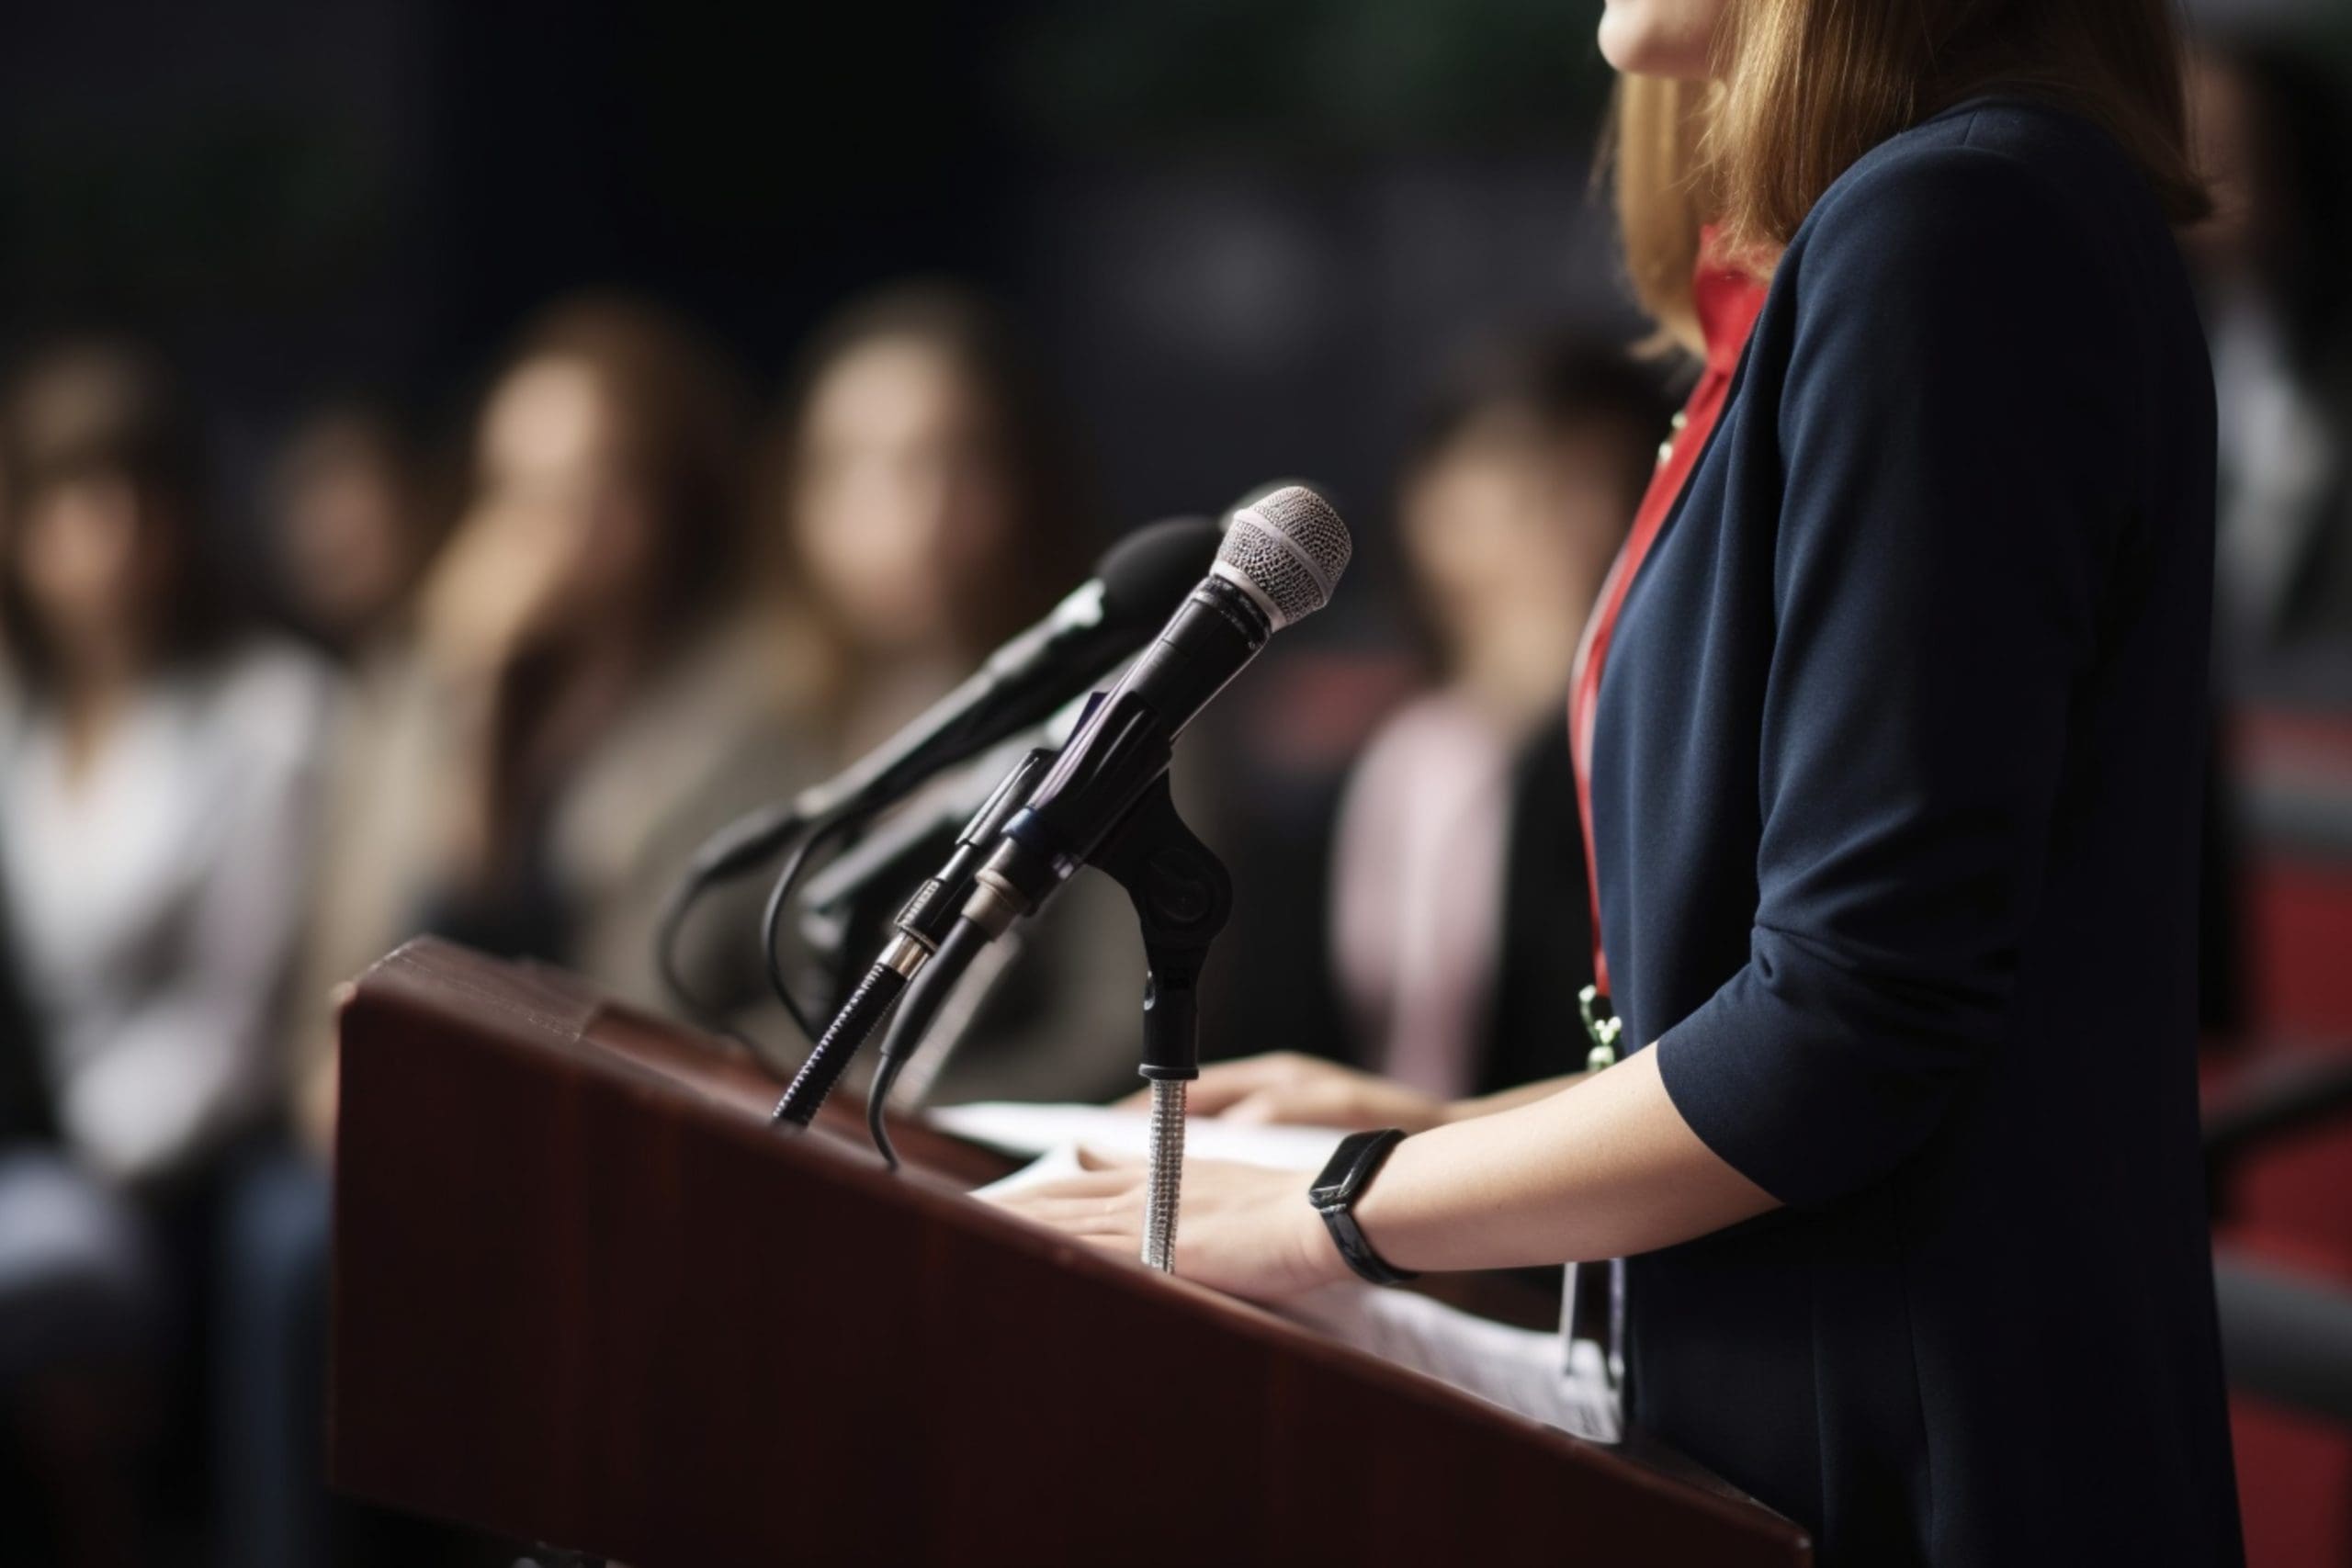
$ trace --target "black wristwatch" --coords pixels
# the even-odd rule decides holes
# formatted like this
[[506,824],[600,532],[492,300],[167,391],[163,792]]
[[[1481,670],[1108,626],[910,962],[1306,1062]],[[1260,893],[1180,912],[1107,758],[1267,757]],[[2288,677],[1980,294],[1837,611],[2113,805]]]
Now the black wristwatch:
[[1322,1217],[1342,1258],[1359,1276],[1376,1285],[1391,1285],[1418,1277],[1412,1272],[1396,1269],[1382,1259],[1364,1235],[1354,1216],[1353,1205],[1407,1133],[1398,1128],[1354,1134],[1343,1139],[1308,1192],[1309,1201]]

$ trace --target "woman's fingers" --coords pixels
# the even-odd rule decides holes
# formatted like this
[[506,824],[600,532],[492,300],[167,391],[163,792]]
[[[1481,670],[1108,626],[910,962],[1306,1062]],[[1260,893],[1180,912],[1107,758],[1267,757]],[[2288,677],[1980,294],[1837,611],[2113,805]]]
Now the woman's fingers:
[[[1292,1052],[1276,1052],[1210,1065],[1192,1082],[1188,1094],[1188,1111],[1196,1115],[1219,1115],[1238,1102],[1264,1090],[1299,1083],[1321,1073],[1345,1072],[1334,1065]],[[1114,1108],[1131,1111],[1148,1109],[1150,1091],[1147,1089],[1115,1101]]]
[[1306,1081],[1265,1087],[1237,1102],[1224,1113],[1224,1120],[1254,1123],[1345,1127],[1365,1123],[1365,1096],[1355,1086],[1342,1082]]
[[1110,1197],[1051,1198],[1030,1203],[1007,1202],[1002,1206],[1020,1217],[1077,1240],[1111,1245],[1116,1249],[1130,1251],[1140,1245],[1142,1220],[1139,1201],[1128,1194]]
[[1290,1119],[1285,1113],[1287,1095],[1281,1090],[1260,1088],[1233,1101],[1216,1113],[1227,1122],[1252,1124],[1278,1123]]
[[1249,1097],[1297,1077],[1300,1059],[1289,1053],[1276,1054],[1217,1064],[1204,1069],[1188,1092],[1188,1110],[1194,1114],[1219,1115]]
[[1007,1208],[1035,1221],[1074,1234],[1136,1229],[1135,1204],[1122,1199],[1083,1198],[1051,1199],[1030,1204],[1006,1204]]
[[1068,1198],[1099,1198],[1114,1196],[1136,1189],[1140,1184],[1131,1172],[1106,1170],[1062,1178],[1017,1190],[994,1200],[1007,1206],[1017,1206],[1041,1201]]

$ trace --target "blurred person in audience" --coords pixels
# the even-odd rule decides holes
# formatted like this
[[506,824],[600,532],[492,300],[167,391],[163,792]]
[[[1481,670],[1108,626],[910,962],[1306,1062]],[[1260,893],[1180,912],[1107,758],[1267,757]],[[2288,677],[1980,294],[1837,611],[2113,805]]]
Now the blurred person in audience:
[[177,387],[155,360],[127,344],[68,343],[36,360],[13,384],[5,409],[7,527],[0,537],[0,603],[18,696],[0,739],[0,919],[36,1054],[40,1099],[0,1157],[0,1388],[39,1469],[60,1552],[94,1561],[129,1560],[142,1532],[131,1454],[154,1411],[138,1393],[163,1359],[181,1353],[170,1387],[201,1394],[190,1353],[207,1332],[217,1225],[252,1152],[282,1107],[270,1023],[295,940],[318,747],[334,701],[331,672],[307,654],[254,633],[220,581],[205,525],[198,434]]
[[75,345],[33,367],[8,406],[13,504],[0,594],[23,700],[6,743],[0,850],[19,960],[46,1037],[49,1076],[64,1139],[88,1168],[131,1185],[169,1181],[271,1115],[279,1102],[268,1024],[296,932],[314,765],[333,700],[332,675],[313,658],[250,632],[217,576],[201,528],[196,435],[165,376],[133,350]]
[[[530,324],[488,389],[474,433],[463,513],[424,581],[406,649],[365,691],[342,743],[297,1032],[306,1126],[322,1142],[333,1093],[326,993],[413,933],[428,929],[490,951],[561,962],[628,1000],[661,1003],[651,936],[662,896],[702,837],[736,814],[805,780],[808,766],[781,721],[778,682],[751,623],[765,607],[747,603],[743,517],[748,423],[736,374],[715,346],[660,308],[621,297],[582,297],[557,303]],[[690,953],[689,972],[706,973],[719,960]]]
[[[112,1314],[135,1319],[150,1291],[136,1270],[144,1250],[130,1231],[128,1211],[59,1160],[38,1026],[23,987],[0,889],[0,1517],[14,1521],[19,1550],[73,1563],[127,1561],[137,1550],[131,1471],[140,1434],[135,1421],[95,1431],[74,1406],[136,1404],[106,1386],[107,1361],[129,1361],[134,1377],[150,1350],[140,1329],[109,1346],[113,1334],[86,1338],[74,1325]],[[17,689],[14,660],[0,658],[0,734],[13,731]],[[0,559],[6,557],[10,513],[4,440],[0,442]],[[85,1198],[104,1206],[87,1213]]]
[[[2199,162],[2211,181],[2214,215],[2182,236],[2205,316],[2215,378],[2219,462],[2213,646],[2217,738],[2227,736],[2233,705],[2246,701],[2352,703],[2352,313],[2345,309],[2340,273],[2352,250],[2352,155],[2337,84],[2282,46],[2224,38],[2209,39],[2192,59],[2188,79]],[[2247,988],[2235,788],[2225,739],[2210,751],[2199,930],[2200,1021],[2211,1039],[2229,1040],[2247,1023]]]
[[[800,672],[799,712],[829,770],[859,756],[963,679],[998,643],[1035,620],[1086,576],[1089,541],[1078,513],[1069,456],[1037,376],[1006,319],[988,302],[951,284],[895,284],[848,303],[817,329],[801,355],[777,422],[775,495],[792,615],[782,625],[793,646],[777,662]],[[1122,893],[1101,878],[1080,878],[1035,930],[1023,960],[1007,970],[941,1074],[938,1098],[1096,1099],[1128,1086],[1135,1071],[1142,980],[1139,938]]]
[[1365,1066],[1440,1100],[1510,1088],[1577,1068],[1577,989],[1589,979],[1590,904],[1579,831],[1562,806],[1575,795],[1563,714],[1576,644],[1648,479],[1668,414],[1659,376],[1619,348],[1555,336],[1475,361],[1439,401],[1404,466],[1396,518],[1408,592],[1437,682],[1385,721],[1357,763],[1342,798],[1334,850],[1331,941],[1337,976]]
[[[0,603],[0,727],[13,722],[17,699],[17,681],[14,660],[4,653],[8,645],[6,621],[6,608],[5,603]],[[6,558],[10,520],[9,492],[5,433],[0,431],[0,558]]]
[[2342,272],[2352,250],[2352,148],[2341,106],[2345,85],[2286,47],[2218,40],[2196,56],[2188,80],[2199,162],[2213,184],[2215,217],[2185,235],[2211,342],[2219,413],[2216,669],[2226,689],[2278,688],[2278,696],[2310,692],[2345,701],[2352,665],[2352,310],[2346,309]]
[[[782,716],[782,705],[744,568],[749,407],[733,368],[717,347],[667,310],[627,297],[582,296],[557,302],[529,322],[489,385],[474,425],[460,515],[421,580],[413,614],[399,610],[401,569],[368,574],[368,591],[337,597],[371,638],[336,749],[309,940],[286,1025],[302,1141],[319,1154],[331,1145],[337,1095],[330,993],[412,935],[427,930],[494,953],[559,962],[628,1001],[662,1005],[652,939],[662,898],[701,840],[741,812],[805,782],[808,767]],[[224,1415],[222,1517],[232,1560],[262,1568],[318,1562],[356,1520],[330,1509],[320,1481],[327,1207],[324,1171],[316,1158],[283,1160],[249,1185],[235,1221],[232,1359],[243,1404]],[[710,942],[684,954],[689,977],[712,995],[751,990],[754,945],[743,929],[712,924]]]
[[440,510],[429,503],[424,458],[401,420],[382,405],[354,400],[328,403],[300,423],[272,464],[265,491],[265,519],[276,585],[286,615],[297,628],[348,663],[363,662],[376,648],[399,640],[416,587],[440,540]]
[[989,650],[1043,614],[1085,572],[1089,540],[1076,505],[1072,460],[1036,373],[1010,324],[987,300],[948,283],[897,283],[849,301],[817,326],[797,358],[772,443],[782,547],[808,719],[839,763],[861,754],[965,676]]

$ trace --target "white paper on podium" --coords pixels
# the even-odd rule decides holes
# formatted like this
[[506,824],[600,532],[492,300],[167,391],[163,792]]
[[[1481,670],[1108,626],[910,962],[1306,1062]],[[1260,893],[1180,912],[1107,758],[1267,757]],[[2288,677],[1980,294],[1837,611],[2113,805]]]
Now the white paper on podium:
[[[1482,1319],[1414,1292],[1348,1282],[1335,1285],[1275,1307],[1283,1315],[1357,1348],[1430,1377],[1504,1408],[1589,1440],[1615,1444],[1623,1435],[1622,1400],[1608,1377],[1600,1346]],[[1148,1119],[1143,1114],[1087,1106],[990,1104],[936,1109],[928,1117],[935,1126],[975,1142],[1040,1158],[976,1193],[979,1196],[1012,1191],[1080,1172],[1079,1148],[1143,1156]],[[1222,1122],[1204,1117],[1187,1125],[1188,1156],[1236,1160],[1309,1172],[1320,1169],[1341,1134],[1319,1129]]]
[[1336,1285],[1281,1305],[1275,1309],[1344,1343],[1436,1379],[1512,1412],[1592,1441],[1614,1444],[1623,1435],[1622,1401],[1608,1379],[1602,1348],[1584,1339],[1565,1342],[1557,1332],[1529,1330],[1478,1317],[1417,1293],[1350,1282]]

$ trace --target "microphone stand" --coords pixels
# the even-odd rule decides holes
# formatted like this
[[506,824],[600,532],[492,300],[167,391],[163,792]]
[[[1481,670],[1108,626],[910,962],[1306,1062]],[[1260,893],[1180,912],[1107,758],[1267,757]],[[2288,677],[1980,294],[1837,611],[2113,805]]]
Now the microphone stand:
[[1215,939],[1230,915],[1232,886],[1227,869],[1178,816],[1164,771],[1130,809],[1091,863],[1126,889],[1139,921],[1147,962],[1141,1075],[1151,1085],[1151,1113],[1142,1261],[1159,1271],[1171,1273],[1182,1170],[1188,1085],[1198,1074],[1198,981]]
[[[1216,938],[1230,917],[1231,877],[1221,861],[1187,827],[1174,807],[1164,763],[1088,861],[1126,889],[1139,922],[1147,963],[1140,1074],[1151,1086],[1151,1113],[1142,1261],[1159,1271],[1171,1273],[1185,1141],[1187,1086],[1198,1076],[1198,981]],[[882,1114],[899,1072],[920,1046],[951,989],[991,940],[989,929],[968,915],[957,918],[897,1010],[868,1098],[868,1128],[887,1164],[898,1165]],[[805,1127],[850,1052],[831,1049],[839,1020],[777,1108],[776,1121]]]

